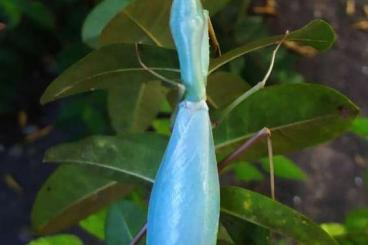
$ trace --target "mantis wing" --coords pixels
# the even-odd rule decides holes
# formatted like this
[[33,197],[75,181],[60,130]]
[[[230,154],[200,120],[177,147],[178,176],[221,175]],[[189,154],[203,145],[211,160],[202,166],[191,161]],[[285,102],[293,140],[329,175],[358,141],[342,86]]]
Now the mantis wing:
[[219,215],[219,182],[212,134],[207,105],[205,101],[204,100],[197,102],[193,102],[185,101],[180,104],[172,135],[156,178],[151,195],[148,214],[148,228],[147,241],[149,245],[171,245],[190,244],[201,245],[216,244]]

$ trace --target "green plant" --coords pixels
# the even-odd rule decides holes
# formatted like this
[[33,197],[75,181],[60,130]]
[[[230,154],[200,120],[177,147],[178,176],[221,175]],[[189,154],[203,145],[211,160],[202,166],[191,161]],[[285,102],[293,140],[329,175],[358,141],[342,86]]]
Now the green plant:
[[[145,43],[139,48],[145,64],[174,81],[178,80],[179,74],[176,53],[168,29],[168,18],[171,1],[153,0],[119,1],[105,0],[93,10],[83,27],[83,39],[96,49],[68,69],[49,85],[41,100],[43,104],[68,96],[100,89],[106,90],[108,95],[107,104],[111,123],[117,135],[111,136],[91,136],[82,140],[53,147],[46,153],[45,162],[63,163],[49,178],[39,192],[32,213],[32,222],[35,229],[42,234],[58,232],[90,216],[87,221],[82,221],[81,226],[111,244],[115,241],[130,241],[144,221],[127,216],[141,208],[136,204],[127,205],[118,200],[127,196],[141,204],[140,190],[153,183],[155,175],[167,142],[167,137],[160,132],[168,132],[168,118],[156,119],[159,112],[172,113],[173,104],[172,95],[175,91],[166,86],[140,66],[136,56],[134,43],[139,42]],[[358,108],[346,97],[333,89],[314,84],[292,83],[271,86],[259,91],[238,105],[214,130],[217,158],[221,159],[265,126],[271,129],[275,153],[280,154],[302,149],[334,138],[347,130],[358,113]],[[262,244],[269,239],[269,230],[308,244],[335,244],[334,240],[316,224],[297,212],[263,195],[238,187],[222,187],[221,192],[221,222],[223,226],[220,230],[218,240],[242,245],[245,241]],[[250,42],[226,52],[220,57],[211,59],[207,96],[214,119],[232,102],[251,87],[240,77],[228,72],[227,64],[243,55],[272,45],[283,39],[281,35]],[[329,25],[321,20],[315,20],[304,27],[289,34],[287,40],[303,46],[309,46],[318,51],[324,51],[330,48],[335,40],[335,34]],[[241,160],[256,160],[266,156],[266,142],[260,142],[241,156]],[[226,0],[207,0],[204,7],[214,14],[227,4]],[[101,213],[93,214],[115,202],[107,211],[108,215]],[[105,222],[106,232],[101,232],[102,225],[94,226],[99,222]],[[292,164],[280,157],[280,164]],[[153,125],[156,132],[146,132]],[[298,178],[304,175],[297,173]]]

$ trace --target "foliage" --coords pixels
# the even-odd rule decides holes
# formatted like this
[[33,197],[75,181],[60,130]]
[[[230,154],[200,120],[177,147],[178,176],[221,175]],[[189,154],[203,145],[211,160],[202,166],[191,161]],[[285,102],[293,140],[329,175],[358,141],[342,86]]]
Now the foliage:
[[359,136],[367,138],[368,136],[368,118],[360,117],[359,117],[355,119],[352,125],[351,131]]
[[[170,126],[169,119],[175,107],[175,90],[147,72],[138,62],[134,44],[141,41],[138,52],[147,66],[176,82],[179,78],[178,62],[168,29],[169,8],[171,1],[141,0],[132,1],[105,0],[95,7],[85,20],[82,32],[83,41],[95,49],[68,68],[48,86],[41,99],[41,103],[45,104],[65,97],[88,92],[87,97],[96,90],[104,90],[107,95],[105,106],[110,119],[110,128],[114,130],[114,135],[95,135],[75,142],[58,145],[50,149],[45,156],[45,161],[62,164],[49,178],[38,193],[32,212],[32,226],[41,234],[59,232],[79,222],[84,229],[110,244],[127,244],[144,222],[144,209],[123,199],[128,193],[133,193],[137,186],[147,188],[153,181],[166,145]],[[238,36],[237,41],[247,39],[244,43],[211,60],[207,95],[213,121],[218,123],[214,129],[217,159],[221,159],[265,126],[271,129],[275,154],[283,154],[331,140],[349,129],[359,111],[355,104],[346,97],[333,89],[320,85],[301,83],[298,74],[282,74],[278,72],[275,76],[287,80],[292,77],[295,82],[286,82],[267,87],[244,100],[221,122],[216,121],[227,106],[250,88],[252,83],[245,82],[243,74],[243,66],[238,58],[246,54],[250,56],[280,41],[285,35],[280,35],[249,41],[250,37]],[[335,240],[316,224],[298,212],[262,195],[240,187],[223,187],[221,193],[221,222],[232,244],[242,244],[246,241],[261,244],[268,241],[270,231],[307,244],[336,244]],[[328,50],[335,42],[335,34],[330,25],[321,20],[315,20],[288,35],[287,40],[303,47],[307,46],[318,52]],[[234,171],[237,177],[243,181],[262,180],[264,175],[248,161],[261,160],[264,171],[268,169],[263,159],[266,155],[266,142],[262,141],[240,157],[241,162],[233,162],[223,174]],[[275,158],[275,175],[295,180],[305,180],[305,175],[290,159],[280,156]],[[219,11],[227,4],[227,0],[207,0],[204,5],[213,14]],[[238,28],[254,24],[244,21],[248,17],[244,16],[235,24]],[[102,127],[97,127],[96,132],[104,133]],[[86,121],[93,121],[90,117],[86,116]]]
[[31,242],[27,244],[30,245],[66,245],[64,244],[73,245],[83,245],[82,241],[77,237],[73,235],[56,235],[54,236],[48,236],[40,238]]

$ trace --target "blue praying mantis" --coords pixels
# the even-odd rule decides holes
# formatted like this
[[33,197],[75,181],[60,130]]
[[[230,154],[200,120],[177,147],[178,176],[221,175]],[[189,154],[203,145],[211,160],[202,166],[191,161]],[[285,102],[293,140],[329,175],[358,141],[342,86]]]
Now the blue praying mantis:
[[209,16],[207,11],[202,9],[200,1],[194,0],[187,1],[179,0],[173,0],[170,23],[171,32],[178,51],[181,75],[181,79],[185,88],[184,99],[178,106],[175,122],[170,140],[154,183],[149,204],[147,228],[147,243],[152,245],[179,244],[216,244],[220,206],[220,198],[218,172],[211,126],[206,99],[206,82],[209,64],[209,47],[208,24]]
[[[228,163],[232,161],[260,138],[270,135],[270,131],[265,128],[228,156],[218,165],[216,159],[214,143],[212,133],[212,127],[206,102],[206,84],[208,73],[210,52],[209,41],[209,16],[208,11],[204,10],[200,0],[174,0],[172,4],[170,23],[170,28],[177,50],[179,59],[182,85],[176,84],[184,99],[178,104],[175,121],[170,139],[154,183],[149,203],[147,224],[130,244],[136,244],[147,229],[147,245],[173,245],[190,244],[201,245],[216,244],[220,209],[220,193],[218,171],[224,169]],[[276,53],[282,42],[281,41],[274,51],[270,67],[264,79],[233,102],[224,111],[224,116],[250,95],[265,86],[266,81],[270,74],[272,69]],[[137,50],[137,56],[140,63],[145,69],[162,80],[172,84],[172,82],[146,67],[141,60]],[[269,157],[272,159],[272,150],[271,141],[268,140]],[[274,198],[274,188],[271,184],[272,193]],[[271,175],[273,179],[273,172],[271,167]]]

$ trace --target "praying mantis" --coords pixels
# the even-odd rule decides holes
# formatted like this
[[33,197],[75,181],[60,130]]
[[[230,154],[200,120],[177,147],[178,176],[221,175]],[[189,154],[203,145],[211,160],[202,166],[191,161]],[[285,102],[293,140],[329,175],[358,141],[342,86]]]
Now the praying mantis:
[[[209,25],[211,27],[208,12],[202,8],[201,0],[174,0],[172,4],[170,23],[170,28],[177,50],[179,59],[182,84],[177,84],[178,89],[183,98],[178,105],[172,134],[156,177],[152,190],[149,203],[147,223],[130,244],[136,244],[147,231],[147,244],[152,245],[194,244],[198,245],[211,244],[216,244],[220,210],[220,193],[218,172],[223,170],[229,162],[234,160],[260,138],[267,137],[270,163],[271,187],[272,198],[275,198],[273,180],[272,147],[269,130],[265,128],[217,164],[212,133],[212,127],[206,102],[206,83],[209,65]],[[274,51],[269,69],[264,79],[233,102],[225,109],[220,121],[242,101],[255,92],[264,87],[267,80],[271,73],[277,51],[283,41],[281,41]],[[141,59],[136,45],[138,59],[143,68],[165,82],[173,84],[173,82],[163,77],[147,67]],[[210,36],[214,37],[212,30]],[[221,53],[219,48],[217,53]]]

